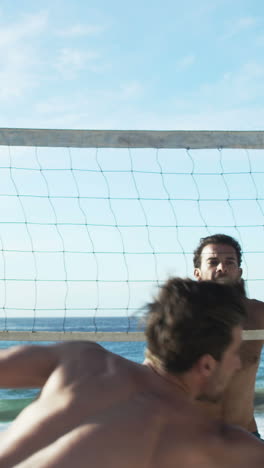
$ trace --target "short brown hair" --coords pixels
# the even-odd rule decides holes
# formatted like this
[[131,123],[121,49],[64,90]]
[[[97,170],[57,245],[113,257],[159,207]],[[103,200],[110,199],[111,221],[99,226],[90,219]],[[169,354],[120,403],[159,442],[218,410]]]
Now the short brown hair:
[[204,247],[209,244],[225,244],[230,246],[234,248],[235,251],[237,256],[238,266],[242,265],[241,264],[242,256],[241,247],[237,240],[230,236],[223,234],[213,234],[215,235],[208,236],[200,239],[199,245],[198,246],[194,251],[193,263],[195,268],[200,268],[201,264],[201,254]]
[[190,279],[171,278],[163,286],[156,300],[149,305],[146,317],[146,334],[148,349],[153,356],[158,359],[164,369],[175,374],[189,370],[203,354],[210,354],[217,360],[221,359],[223,353],[232,340],[232,330],[246,318],[246,310],[240,295],[234,287],[224,284],[219,284],[209,281],[197,282]]

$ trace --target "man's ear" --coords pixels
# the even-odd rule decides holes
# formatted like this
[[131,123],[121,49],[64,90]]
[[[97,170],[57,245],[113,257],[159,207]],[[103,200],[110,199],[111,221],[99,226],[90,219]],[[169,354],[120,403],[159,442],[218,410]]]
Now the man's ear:
[[195,268],[194,271],[194,276],[196,279],[196,280],[200,281],[201,279],[201,272],[199,268]]
[[206,378],[211,377],[211,376],[215,371],[217,364],[217,362],[210,354],[206,354],[202,356],[201,357],[198,361],[197,360],[196,367],[199,372],[199,374]]
[[239,268],[240,279],[242,276],[243,272],[242,268]]

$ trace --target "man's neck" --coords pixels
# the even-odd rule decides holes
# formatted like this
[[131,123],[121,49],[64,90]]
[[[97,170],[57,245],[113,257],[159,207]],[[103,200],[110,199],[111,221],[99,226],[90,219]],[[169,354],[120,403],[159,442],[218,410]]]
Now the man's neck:
[[143,365],[147,366],[167,383],[167,388],[171,390],[175,393],[176,388],[179,392],[190,400],[195,400],[197,396],[197,391],[193,388],[192,381],[191,372],[182,373],[177,375],[166,371],[162,365],[159,359],[155,356],[154,356],[147,350],[145,359]]

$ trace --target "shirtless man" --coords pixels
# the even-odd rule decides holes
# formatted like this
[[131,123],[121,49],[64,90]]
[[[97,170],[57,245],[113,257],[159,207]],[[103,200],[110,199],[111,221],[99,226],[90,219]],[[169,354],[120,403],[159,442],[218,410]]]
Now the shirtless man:
[[88,342],[75,342],[48,346],[25,346],[2,350],[0,354],[0,386],[17,388],[22,387],[42,387],[40,397],[28,407],[22,411],[3,436],[0,447],[0,468],[217,468],[264,468],[264,445],[249,433],[221,422],[215,422],[194,405],[195,399],[219,400],[232,375],[240,368],[240,348],[242,340],[242,325],[246,312],[240,296],[235,289],[227,285],[172,278],[162,287],[156,300],[148,306],[146,317],[147,356],[144,365],[135,363],[107,351],[97,344]]
[[[238,242],[232,237],[222,234],[215,234],[201,239],[198,247],[194,252],[194,275],[198,281],[209,280],[220,283],[231,283],[236,284],[241,293],[247,310],[248,317],[244,325],[244,329],[249,330],[264,329],[264,303],[254,299],[250,299],[246,297],[243,280],[241,278],[242,274],[241,263],[241,248]],[[254,416],[254,392],[256,376],[259,364],[261,352],[263,344],[263,340],[256,341],[247,341],[243,344],[241,352],[242,366],[241,370],[235,375],[227,389],[223,395],[221,401],[214,405],[210,404],[206,405],[209,411],[215,416],[222,418],[225,422],[238,425],[251,432],[256,436],[260,438]]]

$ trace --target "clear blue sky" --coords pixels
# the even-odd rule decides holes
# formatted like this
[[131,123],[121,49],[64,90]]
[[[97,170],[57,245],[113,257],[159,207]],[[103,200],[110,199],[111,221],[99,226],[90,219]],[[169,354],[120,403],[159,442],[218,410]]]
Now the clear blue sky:
[[0,8],[0,104],[1,108],[0,127],[141,129],[261,129],[264,116],[263,94],[264,80],[263,50],[264,46],[264,3],[260,0],[159,0],[109,1],[95,0],[58,1],[2,0]]

